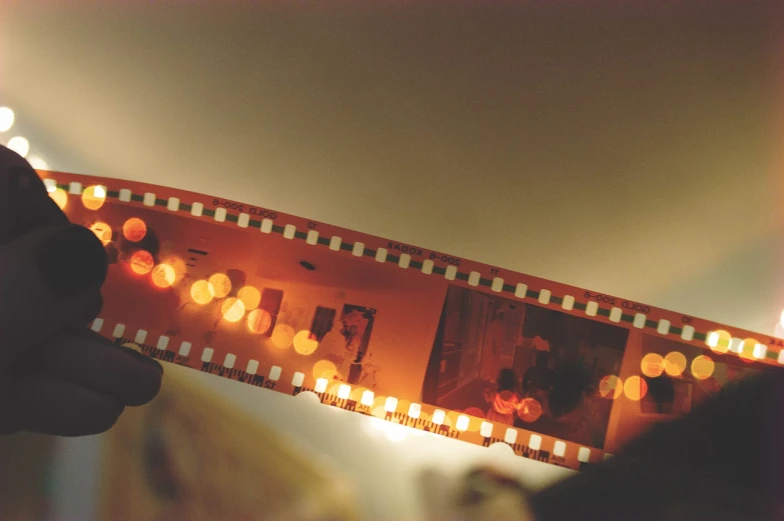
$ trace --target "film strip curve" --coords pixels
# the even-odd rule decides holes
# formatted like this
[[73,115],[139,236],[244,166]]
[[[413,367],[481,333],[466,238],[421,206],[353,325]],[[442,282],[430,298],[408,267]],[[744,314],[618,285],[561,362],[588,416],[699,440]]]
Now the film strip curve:
[[[313,392],[322,404],[369,416],[377,398],[371,390],[364,390],[359,399],[352,398],[352,389],[349,384],[341,383],[329,388],[329,382],[324,378],[318,378],[312,388],[305,385],[306,375],[301,372],[294,372],[289,380],[280,366],[274,365],[262,372],[258,360],[248,360],[245,370],[236,367],[237,358],[232,352],[225,355],[223,362],[214,362],[214,348],[203,347],[199,358],[191,358],[193,344],[183,340],[175,351],[170,348],[170,337],[160,334],[155,345],[146,343],[150,335],[147,330],[137,330],[131,337],[124,324],[117,324],[112,328],[106,327],[103,319],[97,318],[90,326],[93,331],[108,336],[107,331],[111,329],[110,337],[116,345],[132,345],[148,356],[162,361],[198,369],[203,372],[266,389],[282,392],[296,396],[304,392]],[[468,441],[487,447],[494,444],[502,444],[510,447],[515,455],[534,460],[569,467],[575,467],[573,459],[577,462],[576,469],[582,471],[590,471],[599,460],[613,457],[609,453],[513,427],[507,427],[483,420],[477,433],[468,430],[470,417],[460,414],[452,426],[445,410],[418,403],[410,403],[406,411],[400,411],[398,398],[389,396],[383,397],[385,414],[383,420],[436,435]]]
[[[423,275],[439,275],[450,281],[508,296],[573,314],[582,314],[593,319],[649,331],[665,336],[678,336],[680,340],[722,353],[734,353],[754,362],[784,366],[784,351],[779,340],[771,339],[774,349],[758,342],[751,346],[744,345],[743,334],[734,337],[727,331],[684,323],[676,325],[668,318],[651,319],[640,310],[632,314],[623,308],[602,301],[616,298],[579,290],[559,295],[543,286],[539,289],[531,288],[524,282],[508,283],[500,276],[484,277],[477,270],[461,270],[451,262],[453,257],[431,253],[431,258],[420,261],[403,251],[398,255],[383,247],[371,248],[359,241],[344,241],[339,235],[323,236],[313,229],[303,232],[291,223],[276,224],[276,219],[293,217],[266,210],[264,217],[243,212],[231,213],[226,207],[208,208],[195,198],[202,197],[195,193],[192,202],[185,202],[176,197],[159,197],[153,192],[134,193],[131,189],[114,190],[98,183],[88,184],[96,196],[128,205],[138,205],[160,211],[177,212],[182,216],[279,235],[286,240],[300,240],[312,246],[326,246],[330,251],[349,253],[353,256],[404,269],[420,270]],[[155,345],[146,344],[149,332],[139,328],[131,338],[126,336],[126,325],[116,323],[111,333],[101,317],[92,324],[92,329],[120,343],[135,343],[148,356],[256,386],[295,395],[308,391],[317,395],[321,403],[368,415],[373,404],[382,398],[385,412],[384,420],[432,433],[487,446],[498,443],[510,446],[516,455],[554,464],[589,471],[592,466],[611,455],[603,451],[517,428],[482,420],[478,428],[468,428],[473,419],[461,414],[454,414],[425,404],[409,403],[408,410],[400,411],[397,397],[375,397],[371,391],[364,391],[362,397],[352,397],[351,385],[342,383],[329,388],[330,383],[321,377],[308,385],[313,378],[296,371],[288,382],[281,367],[273,365],[262,375],[258,360],[248,360],[244,370],[237,368],[237,356],[228,352],[221,363],[213,362],[215,350],[204,346],[198,359],[191,357],[192,344],[184,340],[176,351],[169,347],[169,336],[159,335]],[[81,181],[57,182],[53,177],[43,176],[48,192],[63,191],[73,195],[82,195],[85,189]],[[78,178],[89,182],[90,177],[56,173],[59,178]],[[678,314],[643,306],[660,314]],[[713,324],[695,318],[694,323]],[[542,280],[515,274],[520,278]]]
[[[439,266],[431,258],[421,261],[413,260],[410,254],[393,255],[385,248],[380,247],[374,250],[359,241],[353,244],[345,243],[340,236],[322,237],[316,230],[299,231],[294,224],[277,225],[272,218],[254,219],[247,213],[232,214],[223,206],[214,210],[207,208],[201,202],[184,203],[174,196],[167,199],[157,198],[155,193],[133,194],[130,189],[110,190],[102,185],[95,185],[105,198],[113,198],[124,203],[140,203],[144,206],[165,208],[171,212],[184,211],[195,217],[208,217],[219,223],[232,222],[241,228],[257,228],[262,232],[280,234],[283,238],[291,240],[302,240],[311,245],[323,245],[336,252],[346,251],[355,256],[374,258],[376,262],[394,264],[404,269],[413,268],[427,275],[434,274],[443,276],[450,281],[462,281],[473,287],[483,286],[497,293],[510,294],[519,299],[533,299],[541,305],[555,305],[566,311],[578,310],[589,317],[603,317],[614,323],[626,322],[641,330],[652,330],[661,335],[675,334],[687,342],[697,341],[704,342],[709,348],[726,347],[727,351],[741,355],[747,347],[742,338],[724,335],[717,331],[696,331],[693,325],[675,326],[669,319],[650,320],[645,313],[638,312],[631,314],[616,306],[603,306],[595,299],[585,303],[577,301],[574,295],[555,296],[549,289],[534,290],[524,283],[507,284],[502,277],[486,278],[476,271],[462,272],[455,265]],[[758,361],[784,365],[784,348],[777,351],[770,350],[766,344],[758,343],[751,347],[751,356]],[[60,189],[74,195],[81,195],[83,191],[82,183],[76,181],[58,185],[54,179],[43,179],[49,191]],[[606,296],[590,294],[595,297]]]

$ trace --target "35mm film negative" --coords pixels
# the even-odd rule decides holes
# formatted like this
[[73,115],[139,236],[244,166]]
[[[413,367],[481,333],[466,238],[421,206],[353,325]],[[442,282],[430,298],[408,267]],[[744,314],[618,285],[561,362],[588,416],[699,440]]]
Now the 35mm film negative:
[[579,470],[588,470],[652,424],[681,415],[734,379],[757,372],[779,370],[784,361],[782,340],[620,298],[494,267],[444,253],[365,234],[247,204],[149,184],[53,172],[40,172],[50,194],[73,222],[91,228],[104,243],[112,265],[104,289],[104,309],[91,328],[118,343],[135,343],[150,357],[286,394],[315,393],[322,403],[433,433],[485,446],[497,443],[510,445],[516,455]]

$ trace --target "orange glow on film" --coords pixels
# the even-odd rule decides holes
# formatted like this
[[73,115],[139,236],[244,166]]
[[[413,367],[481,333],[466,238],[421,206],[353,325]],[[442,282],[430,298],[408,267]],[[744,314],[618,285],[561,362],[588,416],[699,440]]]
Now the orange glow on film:
[[743,342],[743,346],[739,354],[740,358],[744,361],[748,362],[752,362],[756,360],[754,356],[754,352],[755,346],[760,342],[756,339],[752,338],[746,338]]
[[223,303],[221,307],[222,316],[226,321],[234,323],[242,319],[245,313],[245,308],[242,302],[236,298],[228,298]]
[[[464,414],[473,417],[483,419],[485,418],[485,412],[480,409],[476,407],[468,407],[464,412]],[[403,407],[398,407],[402,410],[408,410],[410,403],[405,403]]]
[[247,321],[248,328],[252,333],[263,334],[269,330],[272,322],[272,318],[268,312],[260,309],[254,309],[248,314]]
[[692,362],[691,367],[691,371],[695,379],[704,380],[712,376],[716,365],[710,357],[703,355],[698,355]]
[[152,256],[147,250],[138,250],[131,256],[130,263],[131,269],[136,273],[142,275],[149,273],[152,269],[154,265],[154,261]]
[[51,197],[62,211],[66,208],[68,200],[68,195],[62,188],[58,188],[54,191],[49,193],[50,199]]
[[209,278],[209,282],[213,291],[213,296],[217,298],[225,298],[231,291],[232,285],[228,276],[222,273],[216,273]]
[[539,419],[542,413],[542,408],[539,402],[533,398],[526,398],[521,401],[517,414],[518,416],[523,422],[530,423],[534,422]]
[[687,362],[686,358],[681,352],[674,351],[667,354],[664,359],[664,370],[669,376],[676,377],[682,375],[687,366]]
[[638,401],[642,399],[647,392],[647,384],[643,378],[635,375],[628,378],[624,384],[624,392],[627,398],[634,401]]
[[200,280],[193,283],[190,291],[191,297],[196,304],[208,304],[213,298],[213,290],[209,282],[205,280]]
[[617,375],[607,375],[601,379],[599,387],[600,396],[611,399],[617,399],[623,393],[623,382]]
[[238,291],[237,297],[244,305],[246,310],[255,310],[258,306],[261,299],[261,295],[258,289],[254,287],[250,286],[245,286]]
[[101,208],[106,200],[106,193],[104,187],[94,186],[90,186],[84,190],[81,197],[84,207],[90,210],[97,210]]
[[711,350],[719,354],[724,354],[728,352],[732,335],[728,332],[723,330],[719,330],[712,332],[708,335],[707,342]]
[[295,335],[293,339],[293,345],[296,352],[302,355],[309,355],[316,351],[318,347],[318,342],[315,336],[310,331],[302,330]]
[[291,346],[295,335],[294,329],[290,326],[283,324],[277,324],[273,330],[270,340],[274,346],[280,349],[286,349]]
[[94,223],[90,228],[99,240],[105,245],[111,242],[112,236],[112,232],[111,228],[107,223],[98,221]]
[[151,279],[155,285],[161,288],[168,288],[174,284],[176,276],[174,268],[168,264],[162,263],[154,267],[151,274]]
[[122,229],[124,238],[131,242],[139,242],[146,236],[147,230],[146,224],[140,218],[129,218],[123,225]]
[[656,353],[648,353],[643,358],[641,362],[641,370],[644,375],[653,378],[660,376],[664,370],[664,358],[660,355]]
[[320,360],[313,365],[313,375],[315,379],[322,378],[329,380],[334,380],[337,373],[337,369],[336,365],[332,362],[328,360]]

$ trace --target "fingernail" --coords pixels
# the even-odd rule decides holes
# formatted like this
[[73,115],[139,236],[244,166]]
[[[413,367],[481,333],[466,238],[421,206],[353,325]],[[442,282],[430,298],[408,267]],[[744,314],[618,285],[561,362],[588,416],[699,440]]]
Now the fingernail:
[[136,350],[124,347],[120,348],[124,350],[138,360],[142,361],[143,363],[148,364],[153,366],[162,373],[163,369],[161,365],[155,360]]
[[77,226],[72,226],[48,239],[39,250],[36,259],[41,277],[53,293],[60,298],[67,298],[90,289],[96,288],[102,284],[106,277],[108,267],[107,256],[102,244],[93,232],[83,227]]

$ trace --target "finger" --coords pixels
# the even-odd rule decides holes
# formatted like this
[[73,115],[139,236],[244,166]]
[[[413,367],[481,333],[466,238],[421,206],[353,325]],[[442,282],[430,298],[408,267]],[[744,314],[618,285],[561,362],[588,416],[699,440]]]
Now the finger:
[[79,436],[96,434],[104,432],[113,426],[124,409],[123,403],[115,397],[100,393],[64,379],[41,374],[22,380],[17,380],[12,392],[10,423],[6,431],[23,431],[62,436]]
[[94,234],[85,228],[73,225],[64,225],[45,228],[31,232],[0,248],[0,311],[0,365],[2,365],[3,349],[21,349],[38,344],[84,314],[84,310],[95,297],[105,279],[108,267],[106,254],[101,243]]
[[70,325],[80,328],[87,326],[99,316],[103,305],[103,299],[101,293],[88,296],[89,300],[85,303],[85,307],[77,312],[75,311],[75,316]]
[[4,244],[9,241],[35,229],[56,224],[63,224],[68,222],[67,217],[48,194],[45,186],[35,171],[26,160],[16,153],[6,147],[0,146],[0,190],[3,194],[3,203],[0,207],[1,218],[6,223],[0,230],[0,244]]
[[44,348],[35,350],[35,355],[40,357],[40,369],[49,375],[73,382],[102,394],[114,395],[125,405],[138,406],[150,402],[157,394],[160,389],[163,373],[163,369],[158,362],[132,349],[116,346],[94,332],[85,329],[77,333],[64,333],[56,337]]

